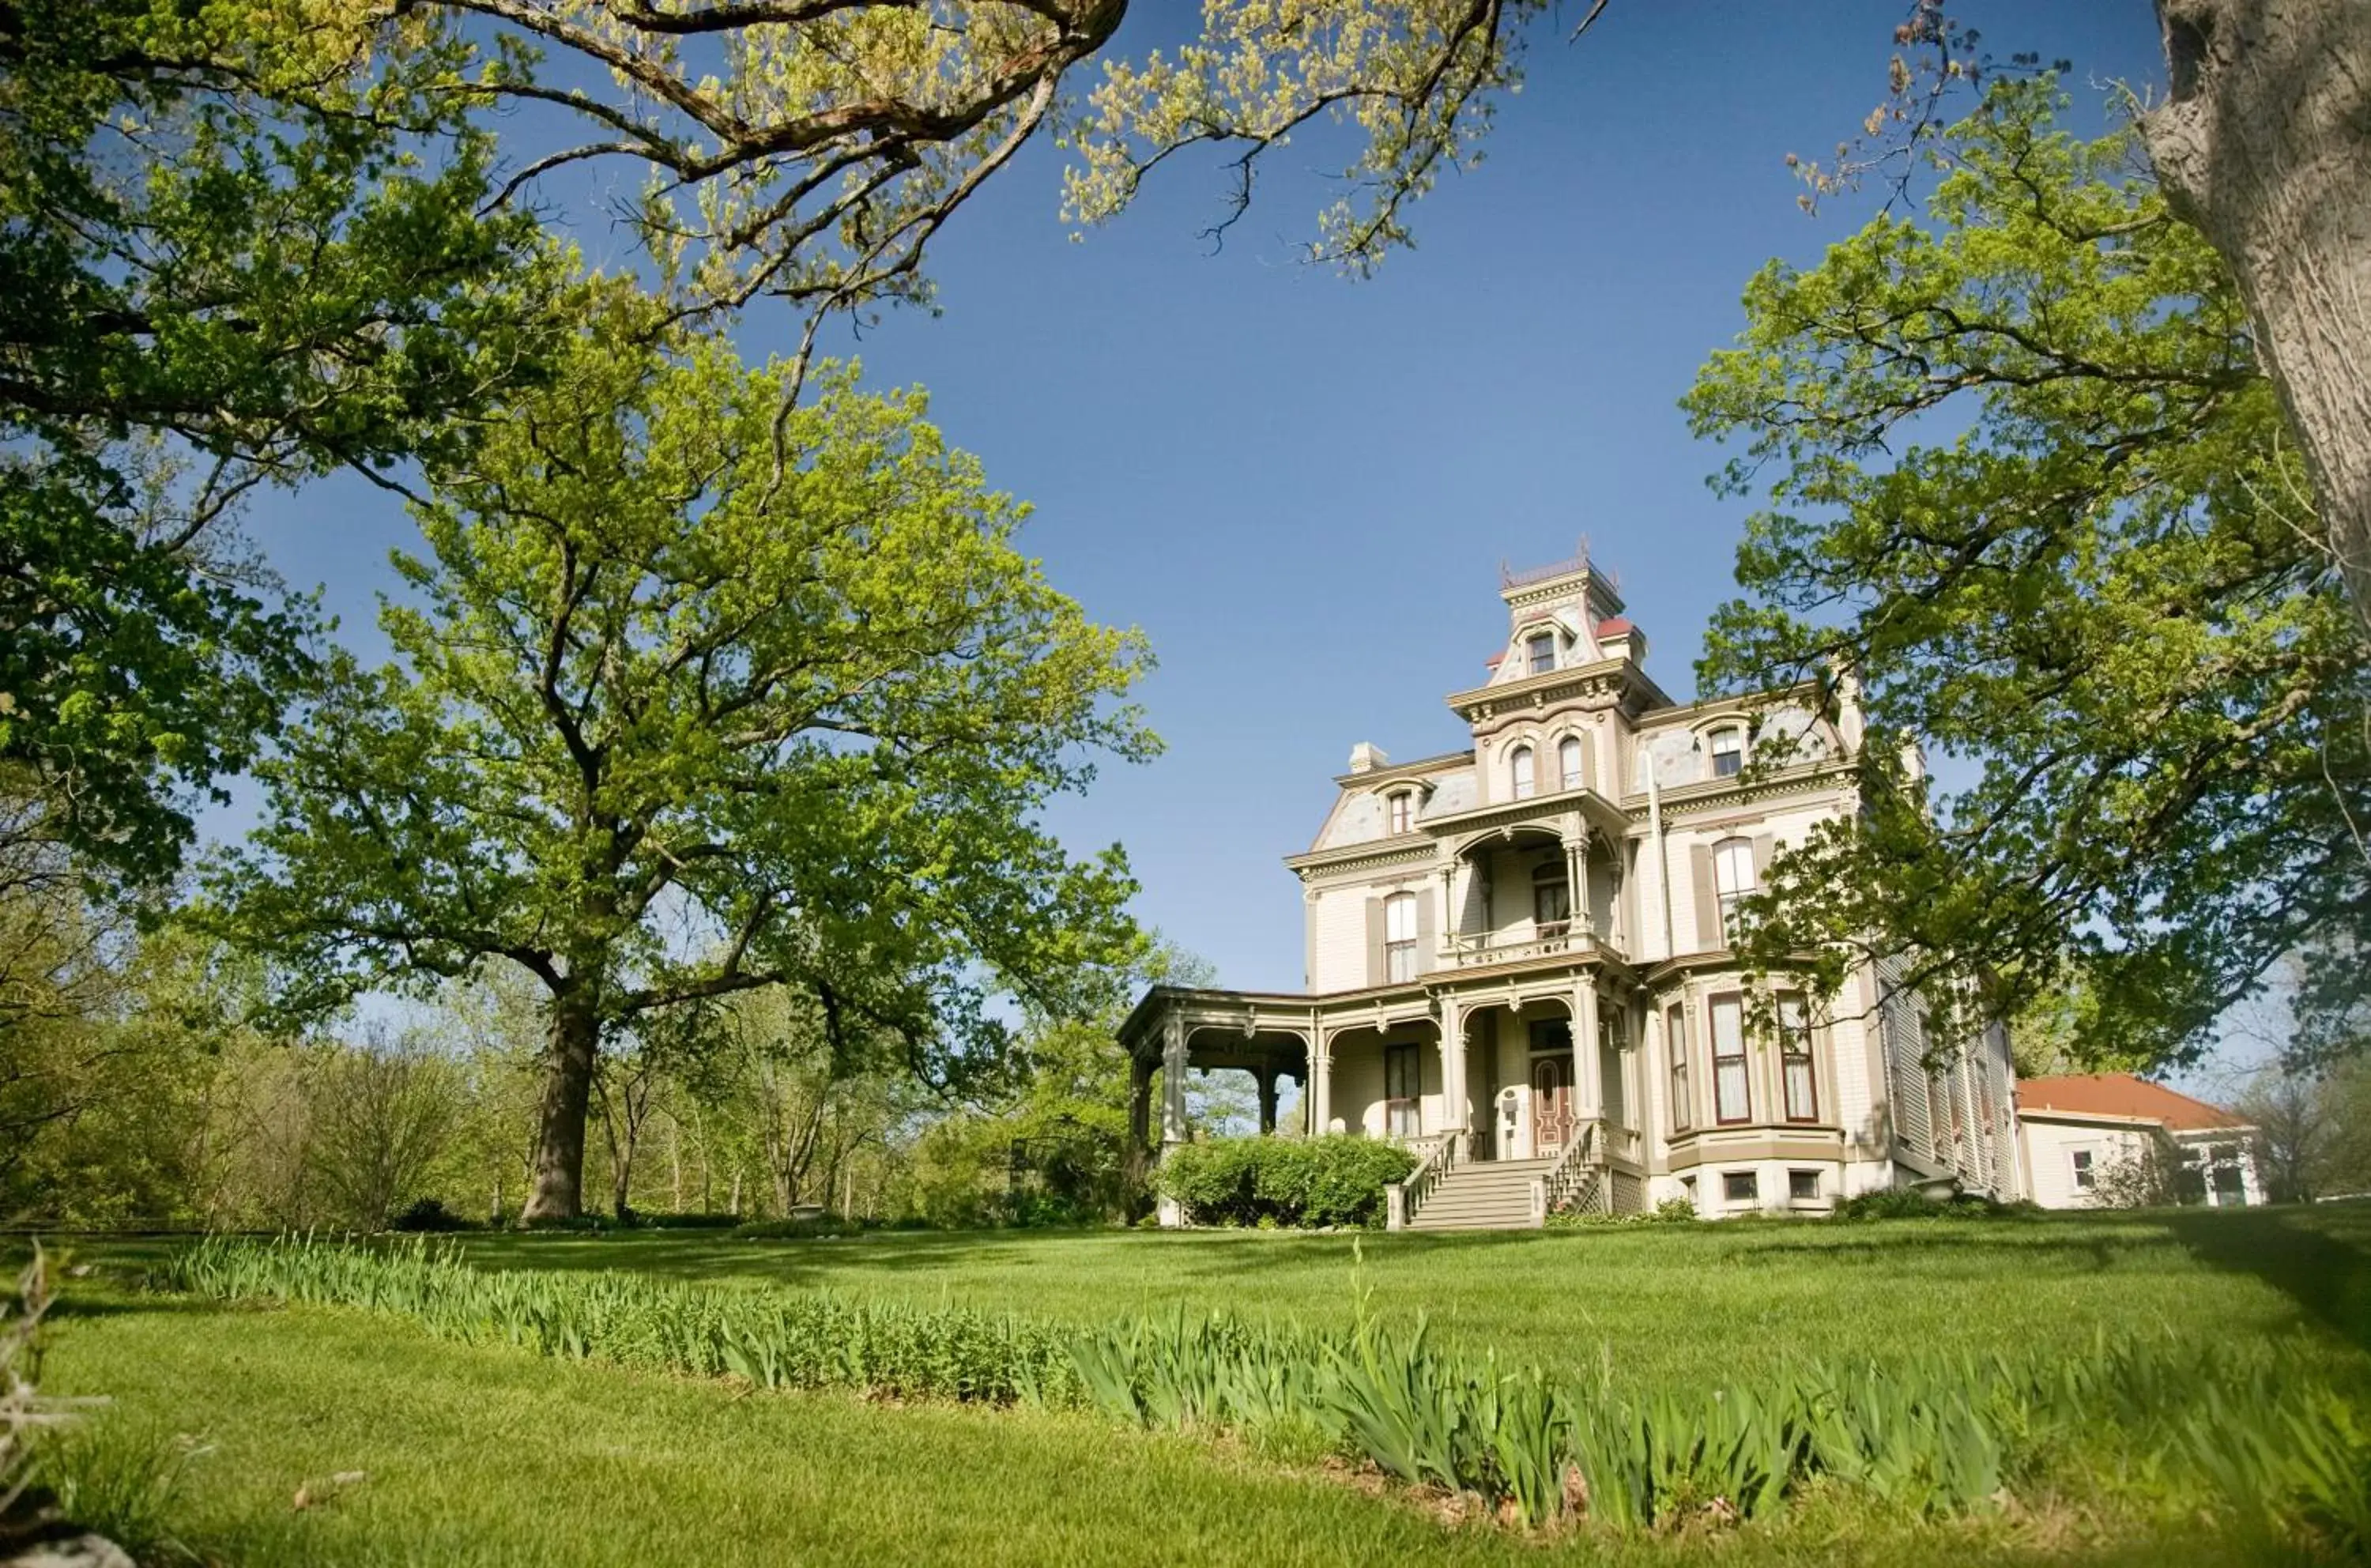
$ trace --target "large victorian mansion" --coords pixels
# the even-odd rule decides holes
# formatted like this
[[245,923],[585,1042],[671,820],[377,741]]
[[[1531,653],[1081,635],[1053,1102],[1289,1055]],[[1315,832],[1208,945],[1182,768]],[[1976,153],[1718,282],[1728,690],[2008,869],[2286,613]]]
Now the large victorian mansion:
[[1866,969],[1833,998],[1755,991],[1729,950],[1738,900],[1756,888],[1775,852],[1856,803],[1848,758],[1861,739],[1856,710],[1829,718],[1787,700],[1672,702],[1645,672],[1646,639],[1586,558],[1504,578],[1509,639],[1483,683],[1447,698],[1472,733],[1472,748],[1404,763],[1359,744],[1313,846],[1286,860],[1303,884],[1305,991],[1288,994],[1155,986],[1122,1029],[1138,1066],[1137,1136],[1149,1140],[1152,1079],[1160,1075],[1163,1145],[1187,1137],[1184,1083],[1191,1069],[1248,1069],[1260,1083],[1263,1132],[1274,1132],[1279,1078],[1300,1083],[1300,1131],[1404,1140],[1423,1157],[1417,1175],[1391,1194],[1394,1223],[1429,1228],[1536,1223],[1553,1206],[1632,1211],[1680,1198],[1708,1216],[1758,1210],[1823,1210],[1844,1196],[1898,1184],[2016,1195],[2013,1076],[2003,1030],[1959,1043],[1929,1041],[1914,1001]]

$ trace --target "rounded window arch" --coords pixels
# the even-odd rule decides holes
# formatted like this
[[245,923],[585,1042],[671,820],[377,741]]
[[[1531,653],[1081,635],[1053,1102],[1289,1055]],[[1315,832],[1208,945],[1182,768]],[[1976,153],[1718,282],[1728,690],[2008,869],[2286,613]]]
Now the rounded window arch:
[[1740,933],[1740,906],[1742,899],[1756,891],[1758,881],[1753,845],[1744,837],[1733,836],[1716,843],[1711,849],[1713,877],[1724,935],[1733,945]]
[[1412,892],[1401,891],[1390,894],[1383,900],[1385,982],[1396,984],[1414,980],[1418,974],[1417,937],[1418,915],[1417,896]]
[[1584,788],[1588,781],[1587,754],[1585,743],[1579,735],[1567,733],[1558,742],[1556,751],[1559,790],[1569,791]]
[[1729,724],[1711,730],[1705,738],[1709,755],[1709,777],[1716,778],[1734,778],[1742,771],[1745,755],[1745,732],[1741,725]]
[[1531,799],[1536,793],[1537,782],[1534,750],[1527,741],[1517,745],[1509,752],[1507,759],[1511,798],[1518,801]]

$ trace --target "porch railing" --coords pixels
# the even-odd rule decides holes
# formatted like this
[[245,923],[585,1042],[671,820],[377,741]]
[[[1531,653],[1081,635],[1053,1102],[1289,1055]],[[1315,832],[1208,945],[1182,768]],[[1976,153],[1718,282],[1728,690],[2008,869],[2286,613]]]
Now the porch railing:
[[1446,967],[1468,967],[1504,963],[1571,952],[1591,951],[1597,944],[1593,932],[1577,921],[1525,938],[1500,940],[1486,933],[1476,934],[1449,933],[1439,955]]

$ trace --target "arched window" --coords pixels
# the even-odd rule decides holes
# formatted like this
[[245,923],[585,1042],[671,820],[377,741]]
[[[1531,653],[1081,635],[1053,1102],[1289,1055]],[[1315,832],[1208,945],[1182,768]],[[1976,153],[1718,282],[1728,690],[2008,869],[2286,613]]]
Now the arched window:
[[1512,799],[1520,801],[1532,798],[1536,790],[1534,755],[1532,747],[1526,744],[1517,746],[1509,755],[1508,762]]
[[1401,891],[1385,899],[1385,977],[1388,983],[1404,983],[1417,978],[1417,913],[1416,894]]
[[1544,937],[1562,934],[1568,927],[1570,905],[1570,891],[1567,869],[1563,850],[1559,848],[1545,856],[1533,869],[1534,918],[1540,935]]
[[1560,743],[1558,748],[1560,788],[1567,792],[1581,789],[1584,783],[1583,744],[1578,736],[1567,736]]
[[1712,851],[1714,878],[1725,939],[1733,945],[1740,936],[1740,901],[1755,891],[1757,882],[1752,847],[1745,838],[1729,838],[1715,846]]
[[1743,753],[1743,736],[1741,729],[1726,728],[1713,732],[1710,737],[1711,774],[1716,779],[1735,777],[1741,771]]
[[1389,795],[1386,800],[1387,831],[1392,836],[1404,836],[1412,830],[1412,793],[1403,790]]

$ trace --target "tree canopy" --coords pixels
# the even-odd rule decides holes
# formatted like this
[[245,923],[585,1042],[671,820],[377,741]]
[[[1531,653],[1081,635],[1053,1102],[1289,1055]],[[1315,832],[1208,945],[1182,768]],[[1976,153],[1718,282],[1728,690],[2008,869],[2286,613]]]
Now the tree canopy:
[[[2313,523],[2307,486],[2229,272],[2197,232],[2174,220],[2125,132],[2086,144],[2053,127],[2053,86],[2003,82],[1935,144],[1947,167],[1920,220],[1881,215],[1807,270],[1771,264],[1748,287],[1744,336],[1708,363],[1685,403],[1697,431],[1741,444],[1718,488],[1764,497],[1737,558],[1744,594],[1718,614],[1700,675],[1707,688],[1759,688],[1814,678],[1865,703],[1871,739],[1858,758],[1866,812],[1825,826],[1774,866],[1751,942],[1760,963],[1816,963],[1833,980],[1855,955],[1890,958],[1941,1009],[1965,1001],[2002,1015],[2055,982],[2074,983],[2089,1001],[2093,1050],[2160,1060],[2195,1048],[2207,1023],[2289,951],[2371,918],[2371,868],[2353,826],[2371,814],[2370,679],[2339,573]],[[1938,784],[1903,749],[1924,744],[1973,782]]]
[[497,959],[525,967],[548,992],[552,1030],[534,1215],[575,1213],[590,1071],[604,1035],[665,1009],[776,985],[813,997],[829,1025],[864,1021],[905,1041],[913,1067],[943,1079],[1001,1066],[1010,1032],[985,998],[1000,987],[1058,1013],[1138,940],[1121,907],[1133,888],[1117,848],[1074,861],[1035,818],[1049,795],[1086,785],[1100,756],[1145,757],[1156,745],[1124,697],[1147,663],[1140,638],[1093,625],[1012,547],[1024,508],[986,488],[977,461],[943,446],[917,394],[864,395],[843,369],[779,423],[785,365],[746,368],[713,337],[649,347],[647,300],[597,284],[610,297],[543,387],[513,406],[465,460],[434,468],[434,497],[416,508],[428,553],[399,561],[411,594],[381,615],[399,662],[377,671],[334,653],[288,735],[258,772],[266,788],[263,825],[213,873],[219,921],[273,957],[286,1007],[315,1014],[379,983],[458,974]]

